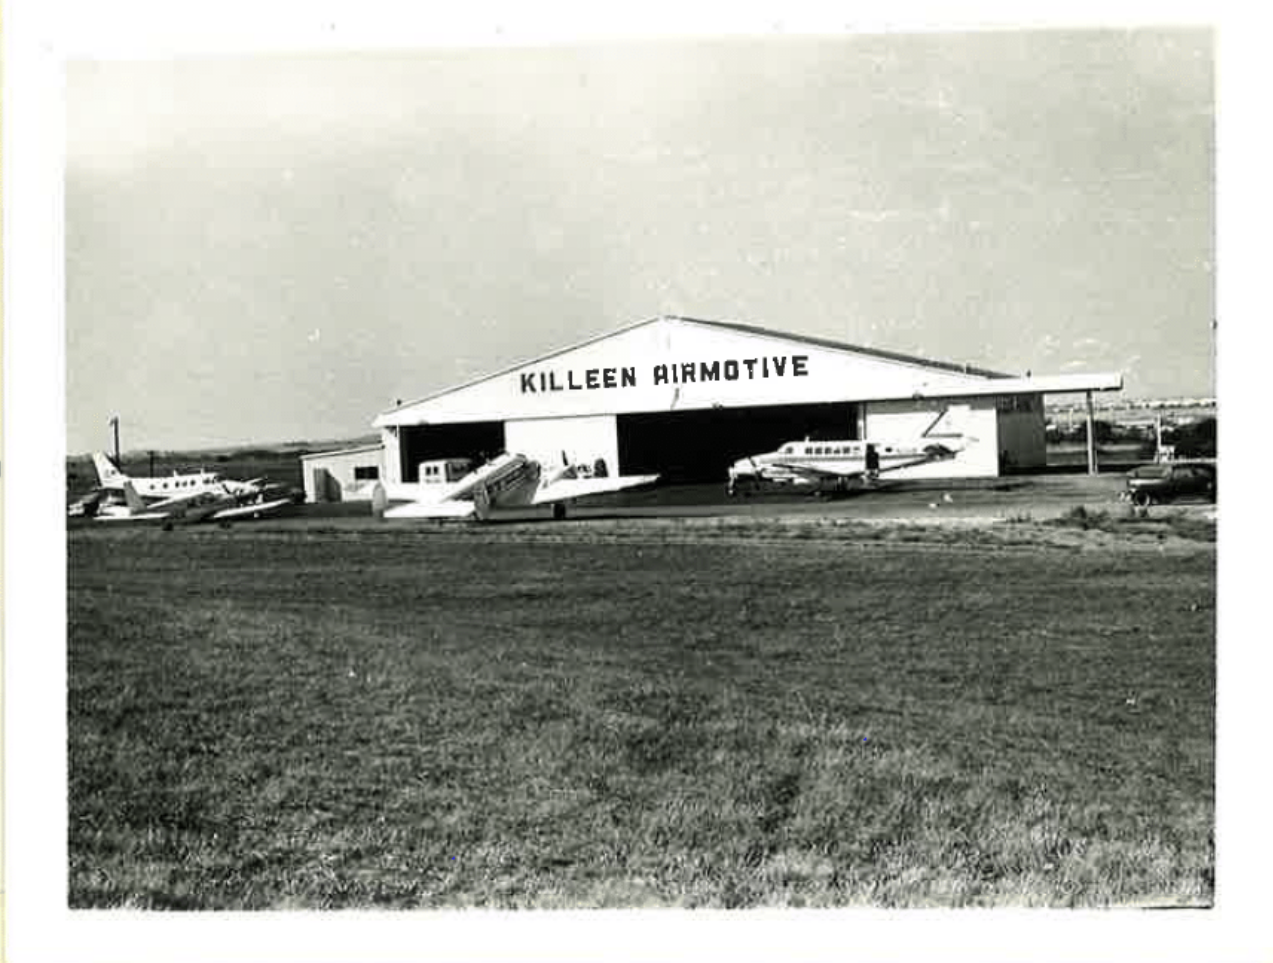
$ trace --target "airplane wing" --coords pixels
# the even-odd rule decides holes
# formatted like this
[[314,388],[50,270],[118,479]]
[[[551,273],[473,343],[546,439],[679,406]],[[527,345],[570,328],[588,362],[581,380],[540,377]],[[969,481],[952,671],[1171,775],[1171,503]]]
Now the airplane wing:
[[475,485],[465,479],[458,483],[438,486],[435,490],[424,492],[414,500],[387,508],[383,513],[383,517],[388,519],[403,518],[464,518],[475,514],[476,506],[473,499],[460,497],[473,492]]
[[137,493],[130,480],[125,480],[122,485],[126,504],[122,506],[108,504],[99,506],[93,517],[95,521],[157,520],[168,518],[170,513],[166,511],[148,511],[146,505]]
[[772,462],[765,466],[766,469],[778,469],[806,479],[810,481],[837,480],[847,480],[861,477],[866,474],[865,469],[841,470],[833,470],[818,468],[810,465],[781,462]]
[[205,491],[163,499],[158,501],[147,503],[144,506],[145,511],[152,513],[177,513],[189,506],[209,501],[209,494]]
[[292,502],[290,498],[281,498],[268,501],[252,503],[230,507],[212,512],[203,519],[220,521],[246,517],[255,517],[276,511]]
[[548,483],[537,490],[532,497],[530,503],[534,505],[548,504],[586,496],[611,492],[653,483],[660,477],[656,474],[648,475],[625,476],[579,479],[562,479]]
[[384,517],[389,519],[406,518],[465,518],[473,516],[476,511],[475,502],[467,500],[443,500],[441,501],[420,501],[410,502],[387,509],[384,513]]
[[933,444],[911,458],[881,466],[873,472],[868,472],[865,468],[840,470],[830,469],[807,464],[795,464],[788,462],[771,462],[765,467],[769,469],[775,468],[812,481],[840,480],[851,480],[870,475],[878,475],[953,457],[956,452],[952,449],[940,444]]
[[92,517],[94,522],[135,522],[164,520],[169,518],[168,513],[130,513],[126,509],[121,511],[117,506],[109,506],[100,510]]

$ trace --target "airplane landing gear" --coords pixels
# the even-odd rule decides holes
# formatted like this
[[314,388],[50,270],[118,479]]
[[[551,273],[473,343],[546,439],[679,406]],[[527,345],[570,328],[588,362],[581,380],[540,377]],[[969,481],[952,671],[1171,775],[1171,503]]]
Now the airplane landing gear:
[[564,503],[558,502],[553,504],[552,509],[552,518],[555,520],[564,520],[567,516],[567,507]]

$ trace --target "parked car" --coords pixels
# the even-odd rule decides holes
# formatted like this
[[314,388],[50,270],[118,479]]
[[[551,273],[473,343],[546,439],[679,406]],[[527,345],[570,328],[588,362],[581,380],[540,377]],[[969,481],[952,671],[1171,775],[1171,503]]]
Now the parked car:
[[1156,503],[1172,501],[1179,498],[1199,498],[1214,502],[1216,497],[1216,467],[1211,464],[1182,462],[1147,465],[1139,467],[1128,473],[1126,490],[1123,495],[1138,505],[1145,506]]

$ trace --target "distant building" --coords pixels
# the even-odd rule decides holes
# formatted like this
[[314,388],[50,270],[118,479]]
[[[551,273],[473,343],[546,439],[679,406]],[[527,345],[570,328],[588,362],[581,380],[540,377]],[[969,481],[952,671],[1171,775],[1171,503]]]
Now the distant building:
[[313,453],[301,456],[303,481],[307,502],[333,502],[370,499],[376,482],[380,480],[383,470],[383,446],[378,443],[337,450]]

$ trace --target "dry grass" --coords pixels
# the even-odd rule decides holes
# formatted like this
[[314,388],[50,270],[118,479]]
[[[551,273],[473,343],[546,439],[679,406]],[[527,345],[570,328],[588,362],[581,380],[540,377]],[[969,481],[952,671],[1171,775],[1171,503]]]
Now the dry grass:
[[[1179,540],[1172,552],[1144,552],[1133,539],[1083,552],[1060,540],[1033,551],[950,531],[848,539],[844,528],[672,540],[658,527],[592,536],[583,525],[311,534],[262,530],[74,532],[69,541],[70,903],[148,908],[967,905],[1208,904],[1213,888],[1214,546]],[[1054,537],[1110,538],[1109,533],[1059,532]]]

